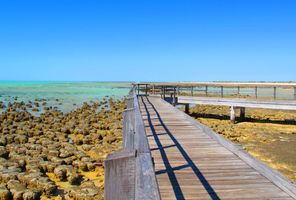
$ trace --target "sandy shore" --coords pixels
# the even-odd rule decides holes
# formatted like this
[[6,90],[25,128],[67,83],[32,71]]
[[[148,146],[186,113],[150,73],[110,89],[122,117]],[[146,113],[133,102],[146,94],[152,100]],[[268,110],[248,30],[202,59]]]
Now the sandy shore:
[[244,149],[257,158],[267,164],[271,167],[279,171],[290,179],[296,181],[296,112],[292,111],[280,111],[261,109],[246,109],[246,120],[233,124],[229,119],[228,115],[229,111],[229,107],[200,105],[190,108],[190,115],[220,134],[234,142],[242,145]]
[[[120,149],[122,145],[122,112],[125,107],[125,101],[115,101],[111,99],[104,99],[100,102],[96,102],[84,103],[83,106],[65,115],[60,111],[54,108],[46,107],[46,99],[37,99],[33,102],[17,102],[11,103],[7,106],[2,102],[0,102],[0,107],[5,110],[0,115],[0,199],[11,199],[9,198],[30,200],[41,199],[75,199],[80,200],[103,199],[104,176],[103,161],[109,153]],[[37,112],[40,110],[46,110],[38,118],[26,110],[31,110]]]

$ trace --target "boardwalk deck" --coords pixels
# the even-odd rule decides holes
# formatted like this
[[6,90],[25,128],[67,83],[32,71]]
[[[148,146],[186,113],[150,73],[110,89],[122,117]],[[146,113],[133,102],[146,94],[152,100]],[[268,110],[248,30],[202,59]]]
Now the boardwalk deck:
[[[161,99],[156,97],[139,96],[140,109],[142,114],[151,151],[155,164],[155,171],[162,199],[296,199],[294,186],[290,186],[288,181],[276,172],[263,165],[257,165],[258,161],[255,160],[255,164],[249,164],[254,161],[252,157],[248,157],[244,152],[235,153],[236,145],[227,146],[227,142],[223,144],[223,139],[209,135],[204,128],[189,120],[186,115]],[[278,181],[275,185],[274,180]]]

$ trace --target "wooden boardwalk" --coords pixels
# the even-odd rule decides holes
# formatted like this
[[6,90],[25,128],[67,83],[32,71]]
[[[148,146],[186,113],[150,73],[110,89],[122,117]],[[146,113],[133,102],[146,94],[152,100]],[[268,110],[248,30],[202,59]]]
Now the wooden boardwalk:
[[291,199],[295,199],[295,188],[278,173],[263,164],[247,154],[239,147],[212,133],[207,129],[194,120],[190,120],[186,115],[161,99],[157,97],[138,96],[138,98],[149,144],[152,156],[154,159],[156,176],[162,200],[163,199],[267,199],[276,199],[280,200]]

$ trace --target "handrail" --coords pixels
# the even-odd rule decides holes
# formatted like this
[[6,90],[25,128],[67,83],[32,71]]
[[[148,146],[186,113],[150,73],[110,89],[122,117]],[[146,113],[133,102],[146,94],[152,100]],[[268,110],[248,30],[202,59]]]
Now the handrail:
[[156,180],[155,173],[150,150],[144,124],[140,110],[136,92],[136,86],[133,86],[127,99],[127,108],[123,114],[123,149],[121,152],[109,154],[104,164],[105,166],[105,200],[116,200],[118,199],[127,200],[133,199],[138,200],[160,200],[159,188]]
[[[188,94],[193,97],[197,91],[203,93],[198,93],[198,95],[203,96],[219,95],[223,98],[229,95],[234,95],[239,97],[244,95],[244,94],[257,99],[264,96],[269,97],[273,97],[274,101],[282,98],[287,99],[296,100],[296,83],[274,83],[268,82],[260,83],[252,82],[248,83],[240,82],[178,82],[172,83],[168,82],[164,83],[150,82],[152,83],[144,82],[136,83],[133,84],[139,86],[139,91],[145,92],[145,95],[151,94],[156,95],[161,95],[163,98],[167,95],[182,95],[182,93]],[[278,90],[280,88],[285,89],[289,89],[289,93],[285,94],[288,96],[281,96]],[[264,89],[270,89],[268,96],[267,94],[262,95],[259,89]],[[247,88],[251,90],[246,93],[240,89]],[[211,90],[216,87],[215,91]]]

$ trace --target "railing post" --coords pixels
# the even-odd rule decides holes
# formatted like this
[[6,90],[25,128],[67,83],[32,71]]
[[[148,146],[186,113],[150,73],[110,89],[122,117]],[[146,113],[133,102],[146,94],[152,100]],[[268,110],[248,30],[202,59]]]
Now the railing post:
[[256,85],[255,90],[255,96],[257,100],[258,97],[258,87]]
[[221,87],[221,96],[223,99],[224,95],[224,89],[222,85]]
[[173,87],[173,98],[172,103],[174,107],[176,104],[176,87]]
[[231,106],[230,109],[230,120],[233,122],[235,122],[235,116],[236,112],[235,114],[236,108],[233,106]]
[[294,91],[294,100],[296,100],[296,87],[293,87]]
[[276,98],[276,87],[274,87],[273,90],[273,96],[275,100]]
[[148,92],[148,84],[146,84],[145,87],[145,96],[147,96]]
[[194,93],[193,90],[194,87],[192,85],[191,90],[191,95],[192,97]]
[[189,104],[185,104],[185,113],[188,114],[189,114]]
[[241,120],[245,118],[245,107],[241,107],[240,110],[240,116]]
[[240,86],[238,86],[237,89],[237,96],[240,97]]
[[205,95],[208,96],[208,86],[205,86]]

